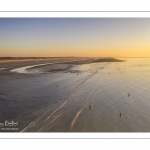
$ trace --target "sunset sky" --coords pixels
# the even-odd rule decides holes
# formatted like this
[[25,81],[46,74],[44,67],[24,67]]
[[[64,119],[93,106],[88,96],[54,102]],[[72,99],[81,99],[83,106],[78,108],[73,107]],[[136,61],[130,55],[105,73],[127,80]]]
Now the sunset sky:
[[8,56],[17,57],[64,57],[70,56],[85,57],[150,57],[150,18],[0,18],[0,57]]

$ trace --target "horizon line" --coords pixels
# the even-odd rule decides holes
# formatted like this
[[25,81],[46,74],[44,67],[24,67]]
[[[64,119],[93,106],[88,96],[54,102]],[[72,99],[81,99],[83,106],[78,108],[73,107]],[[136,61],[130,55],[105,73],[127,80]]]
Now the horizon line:
[[117,56],[90,56],[92,57],[86,56],[0,56],[0,58],[74,58],[72,57],[77,58],[87,57],[90,58],[101,58],[99,57],[105,58],[103,57],[107,58],[105,57],[111,57],[126,58],[150,58],[150,55],[149,57],[145,56],[147,57],[141,57],[137,56],[133,57],[129,57],[123,56],[125,57]]

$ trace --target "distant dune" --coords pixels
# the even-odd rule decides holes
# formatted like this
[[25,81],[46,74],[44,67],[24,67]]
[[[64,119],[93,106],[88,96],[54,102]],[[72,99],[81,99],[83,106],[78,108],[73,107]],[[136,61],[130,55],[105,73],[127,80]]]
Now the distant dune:
[[105,57],[107,58],[98,58],[98,59],[93,61],[94,63],[97,62],[124,62],[126,60],[120,60],[115,58],[109,57]]

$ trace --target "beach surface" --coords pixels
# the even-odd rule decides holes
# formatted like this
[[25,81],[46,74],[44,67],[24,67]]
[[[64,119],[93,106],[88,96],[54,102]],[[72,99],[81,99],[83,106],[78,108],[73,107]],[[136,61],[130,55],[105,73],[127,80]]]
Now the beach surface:
[[[0,61],[0,132],[150,132],[150,98],[150,58],[123,58],[111,59],[81,58],[52,58],[48,59],[40,59]],[[6,125],[6,121],[8,123],[17,122],[10,127]],[[121,60],[127,60],[125,61],[119,61]]]

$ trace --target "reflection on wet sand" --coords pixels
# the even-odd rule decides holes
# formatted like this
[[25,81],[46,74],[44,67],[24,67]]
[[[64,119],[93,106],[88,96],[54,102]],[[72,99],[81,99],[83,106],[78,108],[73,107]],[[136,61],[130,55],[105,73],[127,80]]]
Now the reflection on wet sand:
[[[150,90],[150,58],[141,58],[137,59],[129,58],[124,62],[99,62],[80,64],[77,65],[73,64],[62,64],[34,65],[30,66],[30,73],[36,68],[36,70],[41,70],[35,74],[22,74],[3,71],[0,75],[1,88],[0,95],[0,123],[5,121],[5,119],[9,120],[13,119],[16,123],[18,120],[19,131],[24,132],[149,132],[150,130],[149,123],[150,125],[150,119],[149,115],[150,111],[150,103],[149,99],[150,95],[149,88]],[[50,70],[49,73],[40,73],[42,69],[42,72]],[[59,70],[64,67],[68,69]],[[55,67],[58,70],[52,71]],[[22,69],[29,69],[28,67]]]

